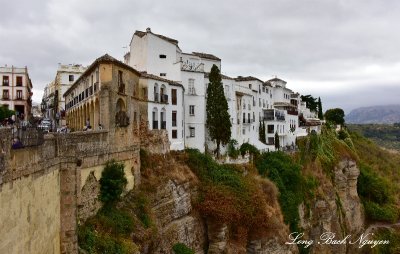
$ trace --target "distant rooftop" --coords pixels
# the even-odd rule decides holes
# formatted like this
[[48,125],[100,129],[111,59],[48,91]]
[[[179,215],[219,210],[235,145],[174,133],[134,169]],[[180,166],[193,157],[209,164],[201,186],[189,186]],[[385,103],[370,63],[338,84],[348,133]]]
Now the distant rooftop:
[[173,44],[178,45],[178,40],[173,39],[169,37],[162,35],[153,33],[149,27],[148,29],[147,27],[146,32],[136,30],[134,34],[135,35],[136,35],[141,38],[148,33],[150,33],[156,36]]
[[196,52],[192,52],[192,54],[202,58],[213,60],[219,61],[222,60],[214,55],[206,53]]
[[244,77],[242,76],[238,76],[238,77],[234,79],[237,81],[259,81],[263,83],[263,81],[255,77],[251,76]]

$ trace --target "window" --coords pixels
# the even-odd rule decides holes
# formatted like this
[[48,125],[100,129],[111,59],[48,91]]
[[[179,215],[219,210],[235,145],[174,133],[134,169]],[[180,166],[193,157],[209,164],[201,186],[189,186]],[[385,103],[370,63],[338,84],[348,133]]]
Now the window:
[[273,134],[274,132],[274,125],[268,125],[267,127],[267,131],[269,134]]
[[177,130],[172,130],[172,137],[173,139],[177,139]]
[[160,77],[165,77],[166,75],[166,73],[160,73]]
[[122,71],[118,71],[118,92],[123,94],[124,92],[125,94],[125,86],[123,82],[123,73]]
[[248,123],[252,122],[251,121],[251,116],[249,112],[248,114]]
[[69,81],[72,82],[74,81],[74,75],[69,75]]
[[194,79],[189,79],[188,82],[188,93],[191,95],[195,95]]
[[227,85],[225,85],[225,97],[228,99],[230,96],[229,86]]
[[3,90],[2,100],[3,99],[9,99],[9,90]]
[[3,86],[9,86],[9,76],[3,76]]
[[177,125],[177,111],[172,111],[172,127],[176,127]]
[[171,95],[172,101],[172,105],[177,105],[177,89],[171,89]]
[[22,86],[22,82],[23,84],[22,80],[22,76],[17,76],[16,79],[16,85],[18,86]]
[[189,131],[190,137],[195,137],[195,128],[193,127],[189,127]]
[[17,90],[16,96],[18,100],[22,100],[22,90]]
[[246,121],[245,118],[246,120],[246,113],[243,113],[243,123],[247,122]]
[[242,130],[242,134],[245,135],[246,131],[246,129],[244,127]]
[[166,57],[166,55],[162,54],[161,55],[160,53],[159,58],[163,58],[164,60]]
[[249,84],[249,89],[252,89],[252,84]]
[[195,114],[195,105],[189,105],[189,115],[194,116]]

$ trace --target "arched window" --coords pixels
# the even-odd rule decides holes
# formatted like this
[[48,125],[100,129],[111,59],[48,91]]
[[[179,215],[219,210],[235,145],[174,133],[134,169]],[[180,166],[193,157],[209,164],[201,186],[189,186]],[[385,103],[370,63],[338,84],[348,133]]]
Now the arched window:
[[160,113],[160,119],[161,125],[161,129],[166,129],[166,109],[164,108],[163,107]]
[[152,111],[152,129],[158,129],[158,109],[154,107]]
[[159,87],[157,83],[155,83],[154,86],[154,100],[155,102],[159,102]]
[[163,84],[161,85],[160,94],[160,99],[162,103],[166,103],[168,102],[168,98],[166,86]]

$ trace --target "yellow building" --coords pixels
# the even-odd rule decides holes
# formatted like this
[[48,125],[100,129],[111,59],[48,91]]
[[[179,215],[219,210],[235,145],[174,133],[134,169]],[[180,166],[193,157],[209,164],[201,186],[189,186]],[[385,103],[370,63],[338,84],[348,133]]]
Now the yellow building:
[[109,130],[120,127],[128,127],[138,130],[139,125],[141,120],[147,122],[147,107],[145,103],[146,99],[140,97],[138,92],[142,90],[139,87],[139,81],[140,73],[131,67],[106,54],[93,62],[86,70],[64,94],[65,99],[67,123],[69,128],[76,131],[85,129],[89,126],[95,130],[104,128]]

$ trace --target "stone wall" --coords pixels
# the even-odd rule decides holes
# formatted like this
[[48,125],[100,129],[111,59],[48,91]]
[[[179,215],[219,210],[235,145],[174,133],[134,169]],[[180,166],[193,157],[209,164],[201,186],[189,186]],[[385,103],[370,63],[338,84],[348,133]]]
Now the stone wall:
[[97,199],[99,188],[98,182],[105,163],[111,159],[125,163],[125,171],[128,181],[127,190],[131,189],[140,181],[139,138],[135,138],[131,128],[114,128],[112,132],[106,131],[77,132],[66,134],[46,134],[43,145],[15,150],[11,150],[11,129],[0,129],[0,199],[1,203],[0,218],[0,232],[2,236],[0,243],[0,253],[77,253],[78,249],[76,232],[78,219],[85,219],[96,213],[101,205]]

